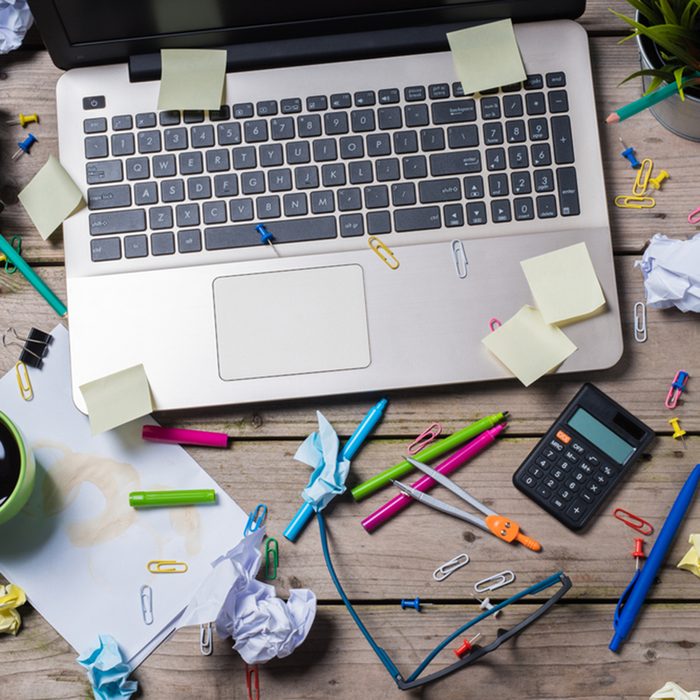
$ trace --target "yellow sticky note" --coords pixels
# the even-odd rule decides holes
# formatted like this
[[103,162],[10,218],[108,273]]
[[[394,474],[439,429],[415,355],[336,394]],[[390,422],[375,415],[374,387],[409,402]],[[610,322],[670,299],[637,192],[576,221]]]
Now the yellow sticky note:
[[227,52],[223,50],[193,49],[161,49],[162,73],[158,103],[158,110],[218,110],[223,103],[225,82]]
[[511,19],[505,19],[447,33],[447,37],[456,71],[466,94],[523,81],[526,79],[526,73],[517,43]]
[[539,311],[531,306],[524,306],[509,320],[482,340],[483,344],[527,387],[540,377],[558,366],[577,349],[576,345],[557,327],[545,323]]
[[533,295],[534,300],[546,323],[553,324],[582,319],[601,310],[605,304],[605,298],[585,243],[580,243],[523,261],[521,265]]
[[46,163],[23,190],[19,193],[18,197],[43,239],[46,240],[58,227],[68,217],[84,202],[81,192],[63,167],[58,159],[51,155]]
[[153,409],[149,385],[143,365],[140,364],[79,386],[87,405],[92,434],[94,435],[119,426],[150,413]]

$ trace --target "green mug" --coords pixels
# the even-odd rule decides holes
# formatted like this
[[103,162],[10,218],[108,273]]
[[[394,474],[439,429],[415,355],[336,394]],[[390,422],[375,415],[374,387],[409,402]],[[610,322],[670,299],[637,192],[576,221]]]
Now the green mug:
[[36,469],[33,453],[27,445],[19,429],[4,413],[0,412],[0,526],[16,515],[26,503],[31,495],[34,486]]

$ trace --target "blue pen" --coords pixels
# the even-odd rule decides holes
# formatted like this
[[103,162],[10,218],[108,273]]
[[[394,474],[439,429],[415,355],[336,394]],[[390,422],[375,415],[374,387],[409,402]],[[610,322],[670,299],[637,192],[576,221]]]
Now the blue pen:
[[693,469],[679,493],[671,509],[643,568],[637,572],[620,598],[615,612],[614,623],[615,633],[608,648],[613,651],[618,651],[633,627],[648,591],[653,583],[692,501],[700,479],[700,463]]
[[[388,403],[388,399],[382,399],[370,409],[348,440],[340,452],[339,461],[346,459],[351,460],[382,417],[384,410]],[[299,509],[288,525],[283,534],[290,542],[295,542],[302,530],[314,514],[314,507],[306,501]]]

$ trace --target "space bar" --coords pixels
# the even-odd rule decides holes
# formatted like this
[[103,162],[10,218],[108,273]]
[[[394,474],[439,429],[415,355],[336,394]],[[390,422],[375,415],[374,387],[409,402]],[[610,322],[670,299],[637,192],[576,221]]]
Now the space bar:
[[[282,243],[317,240],[333,238],[337,237],[336,222],[335,217],[311,217],[313,218],[289,219],[266,223],[266,228],[273,235],[272,243]],[[205,228],[205,246],[207,250],[214,250],[261,245],[260,236],[253,223]]]

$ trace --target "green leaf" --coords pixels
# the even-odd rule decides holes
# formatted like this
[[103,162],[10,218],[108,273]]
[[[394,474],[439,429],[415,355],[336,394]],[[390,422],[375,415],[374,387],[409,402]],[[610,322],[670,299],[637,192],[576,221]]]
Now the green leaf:
[[681,100],[685,102],[685,97],[683,89],[683,73],[687,67],[683,66],[674,70],[674,76],[675,80]]
[[668,0],[657,0],[662,14],[667,24],[678,24],[678,18],[674,10]]

